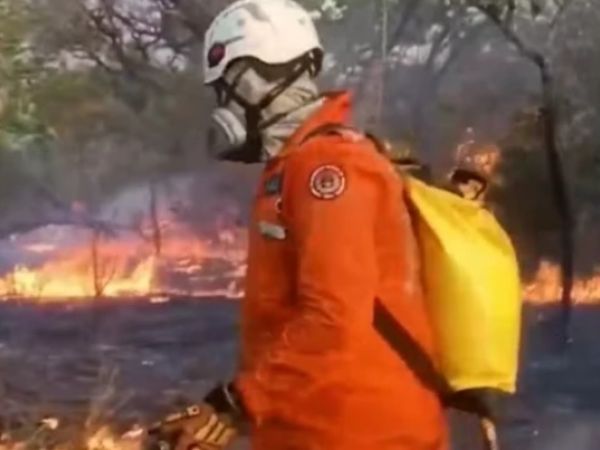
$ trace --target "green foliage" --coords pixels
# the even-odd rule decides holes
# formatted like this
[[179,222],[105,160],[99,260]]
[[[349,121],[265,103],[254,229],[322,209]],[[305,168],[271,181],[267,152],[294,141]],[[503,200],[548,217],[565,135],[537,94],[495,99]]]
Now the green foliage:
[[32,26],[30,10],[25,2],[13,2],[9,0],[2,0],[0,4],[0,84],[1,88],[0,103],[0,147],[12,149],[23,149],[42,140],[46,137],[47,130],[38,116],[37,106],[31,97],[32,89],[45,75],[45,69],[32,50],[28,40]]

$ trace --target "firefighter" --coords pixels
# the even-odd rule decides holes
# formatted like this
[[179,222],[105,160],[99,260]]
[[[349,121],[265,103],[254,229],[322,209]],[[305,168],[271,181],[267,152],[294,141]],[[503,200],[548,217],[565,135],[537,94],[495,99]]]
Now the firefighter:
[[257,189],[251,219],[245,294],[242,304],[241,358],[236,378],[213,389],[200,404],[165,419],[150,430],[152,435],[176,450],[225,448],[240,429],[248,427],[253,450],[446,450],[447,433],[442,405],[435,393],[426,388],[373,327],[374,302],[381,302],[433,359],[435,355],[432,334],[424,307],[417,247],[403,196],[403,187],[388,159],[379,153],[371,139],[349,128],[342,128],[351,114],[351,100],[348,92],[319,93],[315,80],[322,66],[323,50],[310,15],[292,0],[239,0],[220,13],[206,32],[204,59],[204,81],[215,91],[218,103],[208,137],[208,149],[217,159],[266,164]]

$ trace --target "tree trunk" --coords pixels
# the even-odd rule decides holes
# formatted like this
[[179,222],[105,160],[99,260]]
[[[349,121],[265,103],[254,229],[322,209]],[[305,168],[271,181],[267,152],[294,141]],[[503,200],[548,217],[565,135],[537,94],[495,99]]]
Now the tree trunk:
[[570,329],[570,323],[572,311],[572,290],[574,279],[574,238],[573,234],[574,228],[573,212],[560,153],[557,144],[557,116],[553,91],[553,81],[545,59],[537,58],[536,63],[540,71],[543,93],[543,104],[541,112],[544,130],[544,142],[547,155],[548,166],[555,204],[559,214],[561,224],[560,235],[562,278],[563,287],[561,297],[561,302],[563,314],[563,342],[567,343],[571,342]]
[[94,298],[97,299],[101,297],[103,293],[102,273],[100,266],[98,246],[99,246],[99,234],[97,230],[92,230],[91,241],[90,243],[91,247],[91,256],[92,274],[93,280],[92,278],[94,293]]
[[152,180],[149,186],[150,201],[149,208],[150,217],[152,229],[152,239],[154,250],[156,256],[160,256],[162,249],[162,238],[158,208],[156,181]]
[[[495,24],[508,40],[524,58],[530,61],[538,67],[541,79],[543,102],[541,110],[541,117],[544,129],[544,141],[554,201],[561,224],[560,237],[562,281],[563,287],[561,295],[562,317],[562,341],[565,345],[571,342],[570,325],[573,304],[572,291],[574,276],[574,215],[557,141],[557,115],[554,96],[554,84],[546,58],[539,52],[527,46],[519,37],[511,27],[512,13],[505,22],[486,5],[479,4],[476,0],[471,0],[471,4],[485,14],[491,22]],[[554,22],[564,11],[564,7],[555,17]]]

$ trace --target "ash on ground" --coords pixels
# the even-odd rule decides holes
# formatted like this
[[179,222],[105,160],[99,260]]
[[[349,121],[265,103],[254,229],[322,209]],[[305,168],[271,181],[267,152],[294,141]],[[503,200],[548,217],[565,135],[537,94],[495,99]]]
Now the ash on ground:
[[[46,422],[42,427],[50,442],[66,430],[79,430],[77,447],[122,449],[135,447],[138,428],[174,409],[197,400],[218,381],[230,378],[234,374],[237,348],[239,302],[224,299],[180,300],[157,302],[113,300],[48,305],[0,303],[0,390],[0,407],[5,425],[23,433],[31,431],[31,425]],[[582,306],[575,312],[573,329],[574,343],[564,352],[557,338],[560,334],[555,321],[556,309],[548,306],[528,306],[525,311],[522,364],[519,395],[509,404],[500,428],[505,450],[596,450],[600,441],[600,347],[600,307]],[[471,418],[452,413],[454,450],[480,449],[477,424]],[[87,430],[88,436],[82,439],[81,430]],[[238,447],[247,448],[242,440]]]

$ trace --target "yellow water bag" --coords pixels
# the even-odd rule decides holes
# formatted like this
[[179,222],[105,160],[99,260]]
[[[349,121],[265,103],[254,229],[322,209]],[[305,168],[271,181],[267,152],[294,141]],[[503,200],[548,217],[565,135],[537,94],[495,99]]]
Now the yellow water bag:
[[408,197],[416,213],[416,224],[422,255],[427,307],[438,341],[440,371],[455,390],[490,388],[510,393],[515,391],[518,366],[521,312],[520,281],[515,252],[510,239],[491,213],[475,202],[426,184],[408,176]]

